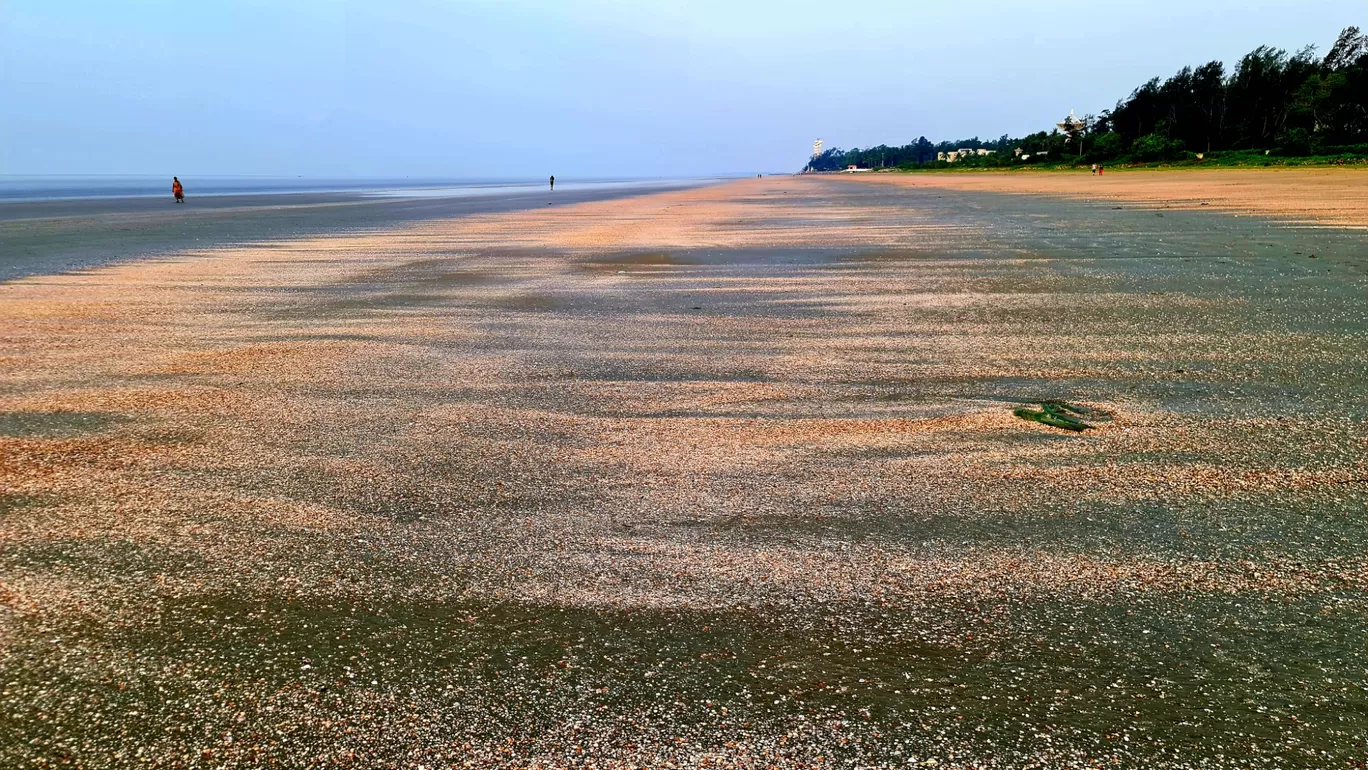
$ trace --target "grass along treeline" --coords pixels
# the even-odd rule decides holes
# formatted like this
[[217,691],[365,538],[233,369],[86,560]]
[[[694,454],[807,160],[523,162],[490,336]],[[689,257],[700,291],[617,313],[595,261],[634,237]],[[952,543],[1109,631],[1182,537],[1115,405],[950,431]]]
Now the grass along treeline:
[[889,171],[944,171],[949,172],[983,170],[1012,171],[1041,171],[1087,169],[1094,162],[1103,164],[1108,171],[1119,169],[1189,168],[1195,169],[1330,166],[1368,166],[1368,145],[1348,148],[1336,148],[1333,154],[1295,156],[1273,151],[1233,150],[1199,154],[1187,152],[1175,157],[1158,160],[1142,160],[1130,155],[1103,161],[1092,160],[1093,156],[1065,156],[1061,158],[1033,158],[1025,162],[1010,162],[993,155],[984,158],[976,156],[953,163],[941,161],[922,164],[906,164],[894,167],[874,168]]
[[907,145],[845,150],[834,147],[811,159],[804,171],[837,171],[853,166],[868,169],[1071,167],[1096,163],[1111,165],[1187,165],[1246,166],[1368,163],[1368,37],[1357,27],[1345,28],[1325,57],[1317,57],[1314,45],[1293,53],[1263,45],[1244,56],[1229,73],[1220,61],[1184,68],[1167,80],[1151,79],[1110,110],[1076,119],[1072,115],[1052,129],[1014,139],[1006,134],[995,140],[970,139],[933,143],[924,136]]

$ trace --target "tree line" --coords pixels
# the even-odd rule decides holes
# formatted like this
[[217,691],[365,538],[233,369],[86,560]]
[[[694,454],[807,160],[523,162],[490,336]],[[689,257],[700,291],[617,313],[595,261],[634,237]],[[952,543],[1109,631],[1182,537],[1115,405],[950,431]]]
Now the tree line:
[[832,147],[809,161],[806,171],[835,171],[853,165],[860,168],[910,168],[948,164],[937,156],[966,149],[989,151],[960,159],[956,165],[997,166],[1038,163],[1154,162],[1242,152],[1285,156],[1368,155],[1368,37],[1357,27],[1346,27],[1325,57],[1317,57],[1314,45],[1293,53],[1266,45],[1254,49],[1229,70],[1220,60],[1184,68],[1168,79],[1155,78],[1140,86],[1110,110],[1064,122],[1052,130],[1015,138],[1004,135],[994,140],[968,139],[933,143],[924,136],[907,145],[845,150]]

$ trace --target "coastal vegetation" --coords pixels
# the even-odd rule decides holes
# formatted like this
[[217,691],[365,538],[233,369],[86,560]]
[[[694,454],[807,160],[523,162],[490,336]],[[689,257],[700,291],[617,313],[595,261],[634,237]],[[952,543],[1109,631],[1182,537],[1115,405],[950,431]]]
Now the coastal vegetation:
[[1230,68],[1218,60],[1184,68],[1166,80],[1156,77],[1140,86],[1112,109],[1079,117],[1070,116],[1050,130],[1016,138],[1004,135],[992,141],[973,138],[933,143],[924,136],[906,145],[848,149],[831,148],[809,160],[806,171],[836,171],[853,166],[864,169],[991,168],[1086,165],[1094,163],[1234,166],[1368,161],[1368,37],[1357,27],[1346,28],[1323,58],[1312,45],[1294,53],[1268,46],[1259,46]]

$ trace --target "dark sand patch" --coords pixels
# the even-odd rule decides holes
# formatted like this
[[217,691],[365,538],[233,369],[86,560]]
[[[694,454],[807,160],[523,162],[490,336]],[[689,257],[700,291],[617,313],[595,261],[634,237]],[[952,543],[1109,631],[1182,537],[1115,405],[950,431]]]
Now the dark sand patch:
[[626,266],[661,267],[674,267],[698,265],[699,261],[675,254],[667,253],[629,253],[631,254],[598,256],[590,260],[584,260],[583,264],[593,269],[607,269]]
[[22,438],[55,437],[61,438],[85,435],[104,431],[127,421],[125,416],[99,412],[22,412],[0,412],[0,436]]

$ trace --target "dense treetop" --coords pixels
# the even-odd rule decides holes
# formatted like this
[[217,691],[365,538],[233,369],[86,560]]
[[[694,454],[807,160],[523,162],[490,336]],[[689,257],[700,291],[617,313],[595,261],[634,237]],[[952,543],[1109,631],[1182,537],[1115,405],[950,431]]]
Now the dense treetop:
[[963,158],[957,166],[1005,166],[1045,162],[1058,163],[1138,162],[1171,160],[1236,151],[1258,151],[1283,156],[1368,155],[1368,37],[1357,26],[1345,29],[1326,55],[1318,58],[1313,45],[1294,53],[1266,46],[1257,47],[1231,68],[1218,61],[1184,68],[1167,80],[1155,78],[1137,88],[1111,110],[1021,138],[1002,137],[994,140],[969,139],[933,143],[924,137],[904,146],[845,150],[830,148],[809,162],[807,170],[828,171],[849,167],[872,168],[944,165],[937,154],[986,148],[990,153]]

